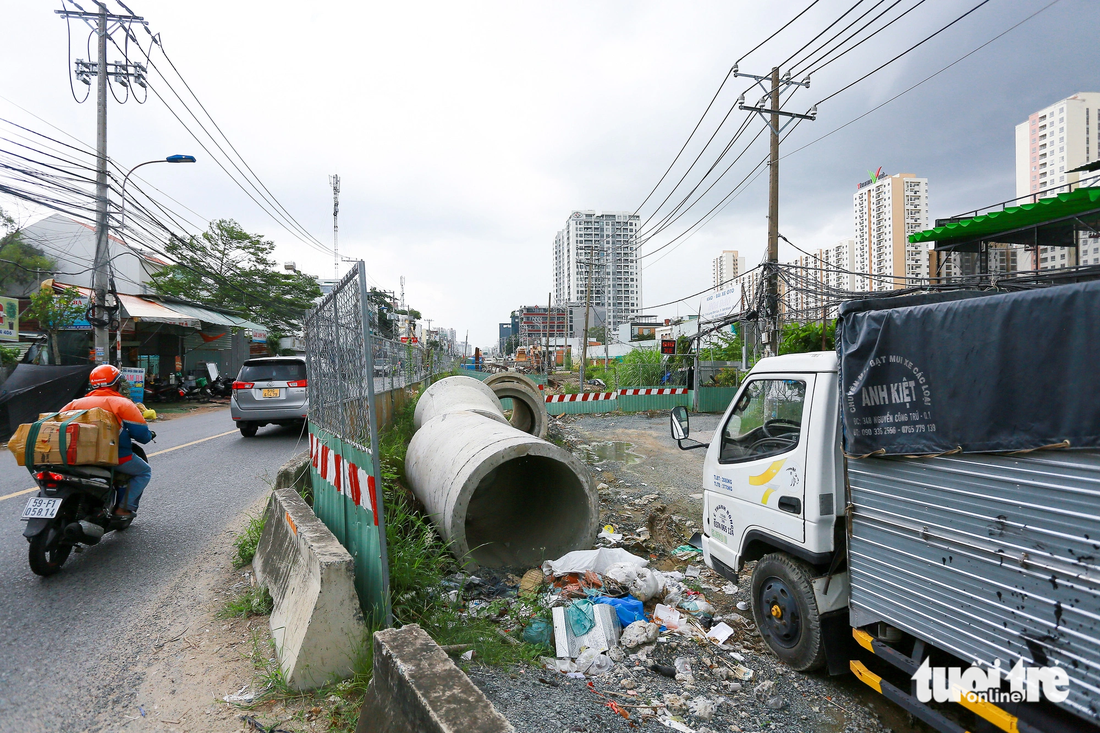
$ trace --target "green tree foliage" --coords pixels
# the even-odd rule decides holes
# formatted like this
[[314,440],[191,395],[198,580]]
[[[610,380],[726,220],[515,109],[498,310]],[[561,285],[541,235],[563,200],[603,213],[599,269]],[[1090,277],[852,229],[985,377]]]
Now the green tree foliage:
[[700,359],[707,361],[740,361],[742,356],[742,341],[740,336],[727,333],[720,333],[710,344],[701,350]]
[[52,287],[38,289],[31,296],[31,304],[24,316],[37,320],[41,329],[47,333],[51,351],[52,363],[60,364],[60,351],[58,341],[58,334],[60,330],[70,325],[84,313],[87,307],[80,301],[82,294],[75,288],[70,287],[56,293]]
[[396,308],[389,294],[376,288],[371,287],[368,293],[368,301],[374,309],[378,316],[377,328],[381,337],[389,339],[395,339],[394,322],[389,317],[396,313]]
[[246,232],[234,220],[222,219],[211,223],[207,232],[187,240],[175,239],[167,244],[166,252],[177,264],[166,267],[153,277],[153,285],[159,294],[192,300],[203,304],[232,309],[278,333],[294,333],[300,329],[301,318],[321,294],[319,286],[313,277],[301,273],[278,270],[272,256],[275,244],[259,235]]
[[[789,323],[783,325],[781,335],[780,354],[801,353],[816,351],[822,351],[822,322],[811,322],[805,324]],[[835,348],[834,344],[835,322],[827,322],[825,328],[824,350],[831,350]]]
[[606,343],[607,334],[607,330],[606,326],[593,326],[588,329],[588,335],[590,339],[594,339],[600,343]]
[[26,242],[22,237],[15,221],[0,208],[0,293],[10,293],[38,280],[40,275],[48,277],[48,273],[56,267],[56,262],[45,255],[42,251]]

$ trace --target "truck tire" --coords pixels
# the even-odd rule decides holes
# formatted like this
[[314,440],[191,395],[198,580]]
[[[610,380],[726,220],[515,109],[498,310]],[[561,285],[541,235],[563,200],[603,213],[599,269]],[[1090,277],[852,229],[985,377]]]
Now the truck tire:
[[826,662],[824,639],[812,584],[813,571],[807,564],[784,553],[772,553],[761,558],[754,569],[751,583],[753,616],[759,630],[769,648],[785,663],[795,671],[804,672],[820,669]]

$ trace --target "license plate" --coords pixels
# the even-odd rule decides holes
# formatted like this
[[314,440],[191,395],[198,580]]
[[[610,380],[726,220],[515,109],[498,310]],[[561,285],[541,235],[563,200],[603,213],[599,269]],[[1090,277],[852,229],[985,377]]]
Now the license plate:
[[21,516],[21,520],[26,520],[42,518],[48,519],[55,517],[63,501],[61,498],[55,498],[33,497],[28,502]]
[[275,398],[279,397],[280,391],[277,387],[273,389],[262,389],[262,398]]

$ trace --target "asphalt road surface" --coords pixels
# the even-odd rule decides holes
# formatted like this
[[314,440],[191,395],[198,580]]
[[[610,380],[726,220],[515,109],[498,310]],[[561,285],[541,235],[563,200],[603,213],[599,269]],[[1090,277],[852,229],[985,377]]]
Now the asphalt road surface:
[[61,572],[47,579],[32,574],[27,563],[28,546],[19,517],[31,493],[11,496],[34,486],[25,469],[16,465],[13,455],[4,449],[0,459],[0,731],[81,731],[97,705],[106,704],[91,691],[100,660],[120,653],[111,642],[126,630],[127,620],[155,598],[159,590],[236,517],[268,491],[280,464],[309,443],[297,428],[262,427],[255,438],[244,439],[234,427],[227,408],[156,423],[157,441],[146,446],[154,478],[142,497],[140,515],[128,531],[109,533],[99,544],[69,558]]

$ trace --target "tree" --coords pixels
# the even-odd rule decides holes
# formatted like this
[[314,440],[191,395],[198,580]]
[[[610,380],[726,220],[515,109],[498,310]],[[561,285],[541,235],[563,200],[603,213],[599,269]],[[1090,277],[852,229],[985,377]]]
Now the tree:
[[368,292],[368,302],[375,310],[378,318],[377,327],[380,336],[389,339],[394,339],[394,331],[393,322],[389,316],[394,313],[395,309],[392,299],[389,294],[372,286]]
[[[822,350],[822,322],[810,322],[805,324],[789,323],[782,326],[780,349],[780,354],[801,353]],[[825,350],[831,350],[835,348],[834,344],[835,322],[827,322],[825,332]]]
[[593,326],[588,329],[588,335],[590,339],[594,339],[601,343],[606,343],[607,331],[606,326]]
[[56,293],[51,285],[36,291],[31,295],[31,304],[25,313],[26,316],[37,320],[41,329],[47,332],[54,364],[60,364],[60,351],[58,341],[58,334],[60,330],[70,325],[85,312],[86,307],[81,301],[81,294],[76,288],[70,287]]
[[242,312],[249,319],[280,333],[293,333],[299,331],[302,317],[321,294],[316,278],[300,273],[277,270],[275,261],[271,257],[275,244],[257,234],[246,233],[234,220],[221,219],[211,223],[207,232],[185,241],[176,237],[166,245],[166,253],[177,263],[163,269],[152,278],[152,284],[159,294],[193,300],[200,303]]
[[41,274],[48,275],[56,266],[56,262],[45,255],[42,251],[26,242],[22,237],[19,229],[12,218],[0,208],[0,265],[0,293],[10,293],[32,282],[37,283]]

